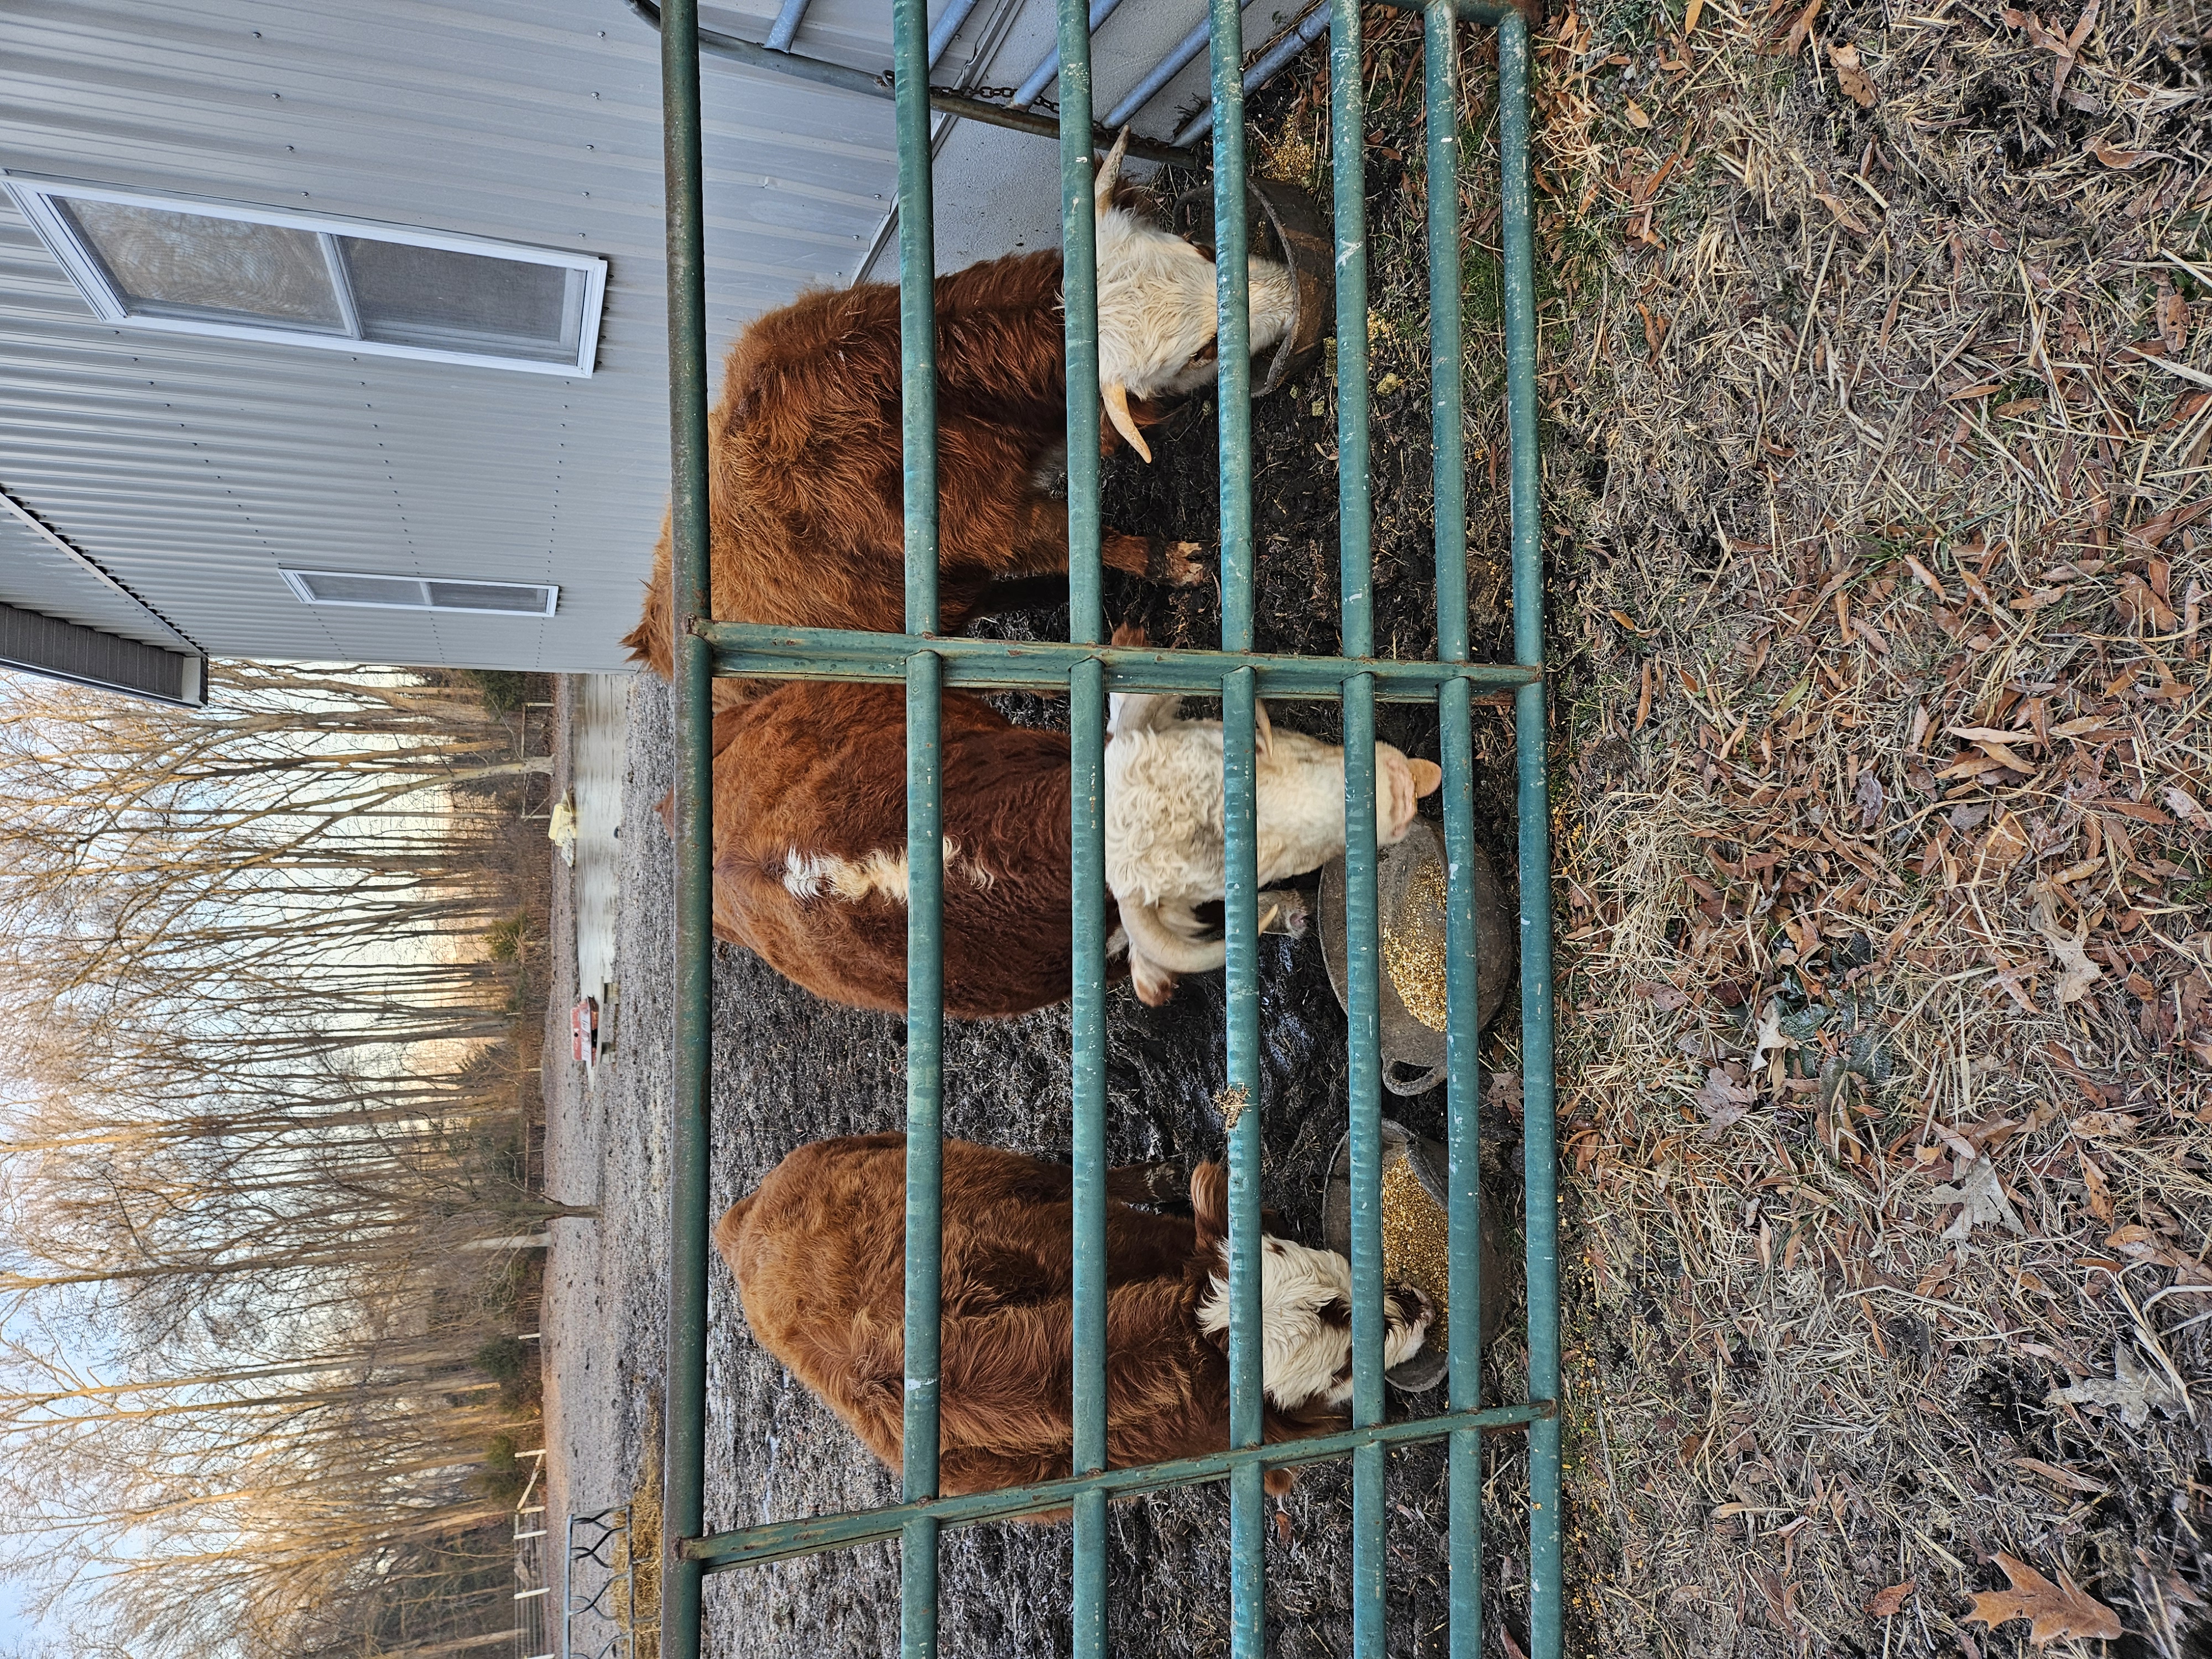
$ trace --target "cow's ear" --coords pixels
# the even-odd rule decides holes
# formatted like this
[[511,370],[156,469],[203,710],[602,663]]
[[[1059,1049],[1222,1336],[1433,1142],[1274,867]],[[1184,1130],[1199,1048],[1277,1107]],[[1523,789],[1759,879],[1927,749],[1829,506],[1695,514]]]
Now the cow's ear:
[[1226,1166],[1218,1161],[1201,1162],[1194,1170],[1189,1188],[1198,1247],[1202,1250],[1212,1249],[1226,1238],[1228,1231]]

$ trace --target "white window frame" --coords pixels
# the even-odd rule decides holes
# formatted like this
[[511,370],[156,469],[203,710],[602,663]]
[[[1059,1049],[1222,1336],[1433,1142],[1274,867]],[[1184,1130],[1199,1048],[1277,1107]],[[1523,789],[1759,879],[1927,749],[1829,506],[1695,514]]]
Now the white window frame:
[[[119,188],[0,169],[0,179],[38,236],[103,322],[182,334],[240,339],[580,378],[593,373],[606,283],[607,261],[597,256],[367,221],[281,210],[192,196]],[[585,286],[574,360],[534,359],[362,339],[346,332],[135,313],[112,286],[96,252],[85,246],[58,202],[91,200],[475,255],[581,272]],[[341,307],[351,319],[351,301],[333,276]]]
[[[560,592],[558,583],[443,576],[420,576],[407,573],[280,567],[279,574],[301,603],[320,607],[372,608],[434,612],[449,616],[528,617],[556,615]],[[538,588],[547,596],[543,611],[440,605],[430,600],[430,583],[465,586]],[[422,601],[416,604],[392,601],[327,599],[313,593],[306,578],[327,577],[418,583],[422,586]]]

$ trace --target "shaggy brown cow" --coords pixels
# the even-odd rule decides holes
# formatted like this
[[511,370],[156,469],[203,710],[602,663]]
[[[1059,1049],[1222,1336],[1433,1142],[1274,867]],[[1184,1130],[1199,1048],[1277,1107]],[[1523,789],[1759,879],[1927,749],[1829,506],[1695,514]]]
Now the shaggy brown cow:
[[[900,295],[893,284],[814,292],[750,324],[726,359],[720,399],[710,417],[710,610],[714,617],[769,624],[901,632],[904,626]],[[1048,484],[1065,455],[1065,364],[1060,255],[1049,252],[992,260],[936,279],[941,633],[951,634],[1015,589],[994,587],[1067,570],[1067,504]],[[1119,146],[1098,179],[1100,348],[1109,414],[1141,450],[1127,401],[1185,392],[1213,377],[1212,264],[1195,247],[1139,218],[1115,193]],[[1185,585],[1202,579],[1197,545],[1107,531],[1102,550],[1108,568]],[[673,665],[670,540],[664,526],[641,623],[624,640],[634,657],[665,678]],[[1251,349],[1272,346],[1289,328],[1295,285],[1284,266],[1254,259]],[[744,695],[726,681],[717,687],[716,707],[728,707]]]
[[[898,1012],[906,1006],[908,887],[903,686],[788,682],[716,717],[714,921],[717,936],[751,949],[787,977],[830,1001]],[[1011,1016],[1066,1000],[1072,989],[1070,747],[1066,733],[1017,727],[975,695],[950,690],[940,700],[944,866],[943,979],[945,1011],[963,1019]],[[1143,730],[1123,730],[1106,747],[1105,914],[1110,972],[1122,971],[1121,949],[1141,1000],[1157,1006],[1172,996],[1177,974],[1218,968],[1224,947],[1199,939],[1194,905],[1223,897],[1220,726],[1174,717],[1174,700],[1115,697],[1120,716],[1144,703]],[[1345,847],[1342,750],[1296,732],[1275,730],[1256,770],[1261,882],[1278,882],[1319,867]],[[1378,743],[1378,840],[1392,843],[1411,827],[1416,795],[1434,788],[1438,769]],[[1302,895],[1279,890],[1264,895],[1262,931],[1301,932],[1306,915]],[[1116,641],[1142,641],[1125,627]]]
[[[789,682],[718,719],[714,807],[714,923],[717,936],[751,949],[787,977],[831,1002],[895,1011],[906,1008],[907,907],[904,687],[888,684]],[[948,690],[940,703],[945,863],[943,939],[945,1009],[957,1018],[1018,1013],[1066,999],[1072,988],[1070,757],[1066,733],[1016,727],[977,696]],[[1116,922],[1109,896],[1106,926]]]
[[[944,1144],[939,1489],[950,1496],[1068,1474],[1072,1455],[1072,1172],[1001,1150],[950,1139]],[[753,1336],[839,1414],[877,1456],[896,1468],[902,1452],[904,1136],[884,1134],[811,1143],[793,1152],[716,1225],[715,1243],[735,1275]],[[1108,1177],[1108,1463],[1119,1468],[1228,1448],[1226,1170],[1205,1163],[1191,1176],[1189,1218],[1134,1209],[1157,1191],[1159,1165],[1117,1170]],[[1262,1263],[1265,1437],[1272,1442],[1334,1429],[1350,1395],[1350,1275],[1345,1257],[1267,1236]],[[1429,1301],[1410,1285],[1386,1290],[1386,1364],[1418,1352],[1432,1317]],[[1268,1490],[1287,1490],[1291,1472],[1273,1470]]]

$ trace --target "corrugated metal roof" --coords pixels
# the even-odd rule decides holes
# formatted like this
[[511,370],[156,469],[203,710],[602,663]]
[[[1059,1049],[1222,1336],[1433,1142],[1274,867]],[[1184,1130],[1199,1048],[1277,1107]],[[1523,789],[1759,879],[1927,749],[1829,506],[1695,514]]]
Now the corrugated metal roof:
[[4,601],[18,608],[165,650],[183,650],[188,644],[129,595],[115,591],[8,512],[0,512],[0,587],[4,589]]

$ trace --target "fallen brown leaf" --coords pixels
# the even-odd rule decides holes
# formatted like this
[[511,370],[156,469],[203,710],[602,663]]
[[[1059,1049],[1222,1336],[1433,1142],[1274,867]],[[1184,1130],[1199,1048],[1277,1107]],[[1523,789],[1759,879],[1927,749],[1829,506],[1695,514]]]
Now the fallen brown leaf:
[[2062,1006],[2080,1000],[2096,981],[2103,976],[2104,969],[2088,957],[2084,948],[2088,932],[2086,924],[2079,935],[2069,935],[2059,930],[2045,908],[2038,906],[2033,921],[2037,932],[2045,941],[2060,970],[2057,995]]
[[1774,49],[1775,56],[1792,57],[1802,46],[1814,20],[1821,9],[1826,0],[1811,0],[1794,21],[1784,40]]
[[1881,1589],[1864,1604],[1864,1611],[1870,1618],[1885,1619],[1897,1615],[1917,1587],[1917,1579],[1909,1578],[1902,1583]]
[[2185,348],[2188,334],[2188,308],[2186,303],[2168,282],[2161,279],[2155,304],[2156,320],[2169,356],[2179,357]]
[[1645,112],[1632,99],[1626,101],[1625,110],[1626,118],[1632,126],[1640,131],[1649,129],[1653,123]]
[[2030,1641],[2040,1647],[2063,1636],[2112,1639],[2124,1633],[2119,1618],[2108,1607],[2084,1594],[2062,1570],[2056,1585],[2030,1566],[2001,1552],[1994,1557],[2011,1581],[2010,1589],[1976,1593],[1972,1609],[1966,1618],[1995,1626],[2015,1619],[2031,1620]]
[[2130,1224],[2117,1230],[2105,1240],[2106,1247],[2132,1261],[2175,1269],[2179,1284],[2212,1284],[2212,1273],[2195,1259],[2170,1244],[2148,1228],[2139,1224]]
[[2100,1492],[2107,1489],[2103,1484],[2089,1480],[2067,1469],[2035,1458],[2023,1456],[2013,1459],[2015,1466],[2036,1474],[2063,1488],[2091,1493]]
[[2117,600],[2124,617],[2131,623],[2147,623],[2160,632],[2171,632],[2176,628],[2179,618],[2141,577],[2130,572],[2121,576],[2117,589]]
[[1828,47],[1827,55],[1837,76],[1838,86],[1845,94],[1863,108],[1872,108],[1877,100],[1878,90],[1864,70],[1859,52],[1854,45],[1848,43],[1834,43]]
[[2101,137],[2092,141],[2088,148],[2091,154],[2106,167],[2117,170],[2130,170],[2154,159],[2168,159],[2163,152],[2146,150],[2123,150],[2108,144]]
[[1960,1213],[1941,1236],[1954,1242],[1966,1239],[1977,1224],[2000,1224],[2015,1235],[2023,1235],[2026,1231],[1996,1176],[1990,1158],[1984,1153],[1975,1158],[1960,1184],[1936,1187],[1926,1194],[1926,1203],[1961,1206]]
[[2115,1375],[2111,1379],[2092,1378],[2052,1392],[2050,1400],[2116,1413],[2128,1427],[2140,1430],[2148,1425],[2154,1413],[2172,1418],[2189,1410],[2187,1399],[2160,1367],[2144,1363],[2124,1340],[2115,1346],[2113,1358]]

